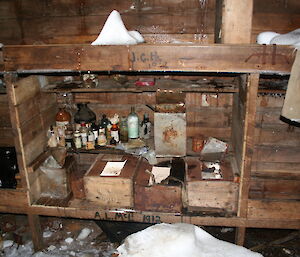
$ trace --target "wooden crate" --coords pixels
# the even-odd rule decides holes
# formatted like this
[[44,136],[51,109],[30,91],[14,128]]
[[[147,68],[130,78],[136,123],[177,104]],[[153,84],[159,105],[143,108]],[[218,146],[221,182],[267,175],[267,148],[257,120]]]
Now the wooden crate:
[[32,204],[45,205],[66,205],[72,195],[70,183],[70,179],[71,175],[76,169],[76,162],[73,156],[67,156],[64,163],[63,167],[60,169],[53,169],[49,171],[51,175],[49,176],[44,172],[40,168],[44,161],[51,155],[51,151],[48,151],[41,154],[28,168],[28,179],[30,187],[30,198]]
[[145,211],[173,212],[181,212],[182,206],[182,189],[181,185],[168,185],[160,184],[149,186],[148,185],[150,174],[146,172],[147,168],[151,172],[152,166],[145,160],[141,160],[136,176],[134,183],[134,205],[135,209]]
[[[138,160],[137,158],[129,155],[107,155],[99,154],[97,158],[85,175],[83,179],[86,197],[89,200],[104,208],[131,208],[134,206],[133,195],[133,178],[136,171]],[[121,171],[120,176],[100,176],[100,174],[103,170],[108,161],[124,161],[127,160],[125,165]]]
[[204,211],[221,212],[225,211],[230,212],[236,212],[237,208],[238,192],[238,183],[233,183],[233,176],[231,168],[229,162],[223,162],[221,165],[221,170],[223,178],[218,180],[203,180],[201,175],[202,165],[201,161],[196,158],[187,158],[186,187],[186,194],[187,204],[188,210],[193,211]]

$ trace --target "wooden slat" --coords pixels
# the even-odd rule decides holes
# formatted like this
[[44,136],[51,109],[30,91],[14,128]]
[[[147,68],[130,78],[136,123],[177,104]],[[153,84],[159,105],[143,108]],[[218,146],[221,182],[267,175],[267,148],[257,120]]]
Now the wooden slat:
[[0,206],[4,206],[8,207],[12,209],[17,208],[22,208],[24,212],[22,213],[26,213],[26,212],[28,205],[27,195],[26,191],[10,189],[0,189],[1,197],[1,201]]
[[300,223],[300,202],[298,201],[272,201],[249,200],[248,203],[248,217],[251,218],[255,218],[272,220],[277,219],[283,219],[287,221],[290,220],[298,220],[298,227]]
[[[249,45],[245,46],[239,45],[232,46],[228,45],[146,45],[126,46],[89,46],[83,45],[45,46],[10,46],[4,47],[5,67],[6,71],[15,70],[37,70],[41,71],[62,70],[138,70],[152,71],[154,70],[161,71],[207,71],[230,72],[263,72],[261,71],[272,72],[289,73],[294,57],[292,48],[280,46],[276,50],[276,55],[272,55],[273,47],[268,45],[266,48],[266,59],[262,58],[263,54],[263,46],[255,45]],[[272,65],[272,57],[275,64]]]
[[250,43],[251,35],[252,24],[252,20],[253,0],[246,0],[242,1],[238,0],[223,0],[222,24],[222,28],[221,32],[222,34],[221,39],[222,43],[237,44],[246,43]]
[[36,76],[30,76],[19,81],[14,84],[12,90],[12,99],[13,103],[15,106],[25,102],[30,99],[34,97],[40,90],[38,79]]
[[283,162],[298,163],[300,158],[300,148],[299,146],[295,147],[285,146],[256,146],[254,150],[253,157],[253,161],[262,162]]
[[245,122],[244,127],[243,140],[241,173],[241,177],[239,193],[238,216],[247,217],[247,207],[250,182],[251,166],[254,143],[253,137],[254,135],[255,118],[256,110],[256,100],[258,88],[259,78],[259,74],[250,74],[247,79],[247,83],[245,89],[247,93],[245,105],[245,117],[244,115]]
[[15,143],[14,142],[14,136],[12,128],[6,127],[0,127],[0,146],[3,147],[13,147]]

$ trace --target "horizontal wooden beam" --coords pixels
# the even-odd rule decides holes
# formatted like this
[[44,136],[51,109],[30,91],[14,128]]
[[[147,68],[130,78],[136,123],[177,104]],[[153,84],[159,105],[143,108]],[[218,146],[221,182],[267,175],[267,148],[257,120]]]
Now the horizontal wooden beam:
[[246,73],[250,72],[267,73],[289,74],[294,60],[294,51],[292,47],[280,46],[242,45],[212,45],[170,44],[160,45],[143,44],[131,46],[101,46],[79,45],[58,45],[12,46],[5,46],[3,51],[5,71],[9,71],[45,73],[64,71],[174,71],[197,72],[229,72]]
[[29,212],[33,214],[52,216],[57,216],[78,218],[85,219],[95,219],[116,221],[133,222],[156,223],[164,222],[169,223],[175,223],[180,222],[189,223],[197,225],[214,226],[222,226],[237,227],[241,226],[261,228],[286,228],[294,229],[299,228],[299,220],[291,219],[275,219],[243,218],[234,216],[230,217],[199,216],[191,216],[186,214],[170,213],[138,211],[122,210],[105,210],[100,207],[86,203],[86,201],[74,200],[75,202],[68,207],[44,206],[33,205],[29,207]]

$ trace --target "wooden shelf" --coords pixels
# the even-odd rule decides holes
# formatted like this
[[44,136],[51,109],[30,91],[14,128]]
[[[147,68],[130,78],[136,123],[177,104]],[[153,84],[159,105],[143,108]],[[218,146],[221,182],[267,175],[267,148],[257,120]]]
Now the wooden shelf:
[[102,46],[80,45],[37,45],[15,46],[5,46],[3,49],[4,63],[6,71],[16,71],[19,73],[25,73],[35,74],[42,73],[92,71],[155,71],[162,72],[166,71],[189,72],[223,72],[277,74],[289,74],[295,55],[293,47],[269,45],[237,45],[215,44],[208,45],[192,44],[166,44],[162,45],[146,44],[130,46]]
[[82,83],[78,81],[73,83],[64,83],[50,84],[43,88],[43,92],[54,93],[70,92],[75,93],[90,93],[113,92],[123,92],[134,93],[151,92],[155,92],[159,90],[172,90],[184,92],[197,92],[201,93],[205,92],[207,93],[211,92],[224,93],[233,93],[237,92],[237,82],[232,80],[231,82],[217,82],[213,80],[199,80],[191,83],[190,81],[183,81],[171,79],[160,79],[156,81],[154,86],[135,86],[135,81],[131,80],[123,84],[118,83],[112,79],[108,80],[100,79],[99,82],[99,86],[92,88],[85,88]]

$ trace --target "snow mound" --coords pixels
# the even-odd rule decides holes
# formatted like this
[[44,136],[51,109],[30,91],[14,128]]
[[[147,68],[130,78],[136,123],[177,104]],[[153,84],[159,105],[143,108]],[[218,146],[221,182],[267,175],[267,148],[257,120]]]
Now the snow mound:
[[269,31],[260,33],[257,37],[257,43],[260,44],[266,44],[287,45],[291,45],[299,49],[300,47],[300,28],[298,29],[297,29],[285,34],[281,34],[274,32]]
[[187,257],[262,257],[262,255],[251,251],[243,247],[232,244],[215,238],[199,227],[189,224],[182,223],[172,224],[160,223],[162,224],[157,224],[129,236],[125,239],[124,243],[117,248],[117,251],[120,257]]
[[91,44],[94,45],[133,45],[142,42],[144,42],[144,40],[140,33],[136,31],[132,31],[128,32],[122,20],[121,16],[119,12],[115,10],[113,10],[110,14],[105,23],[99,35],[96,40]]

